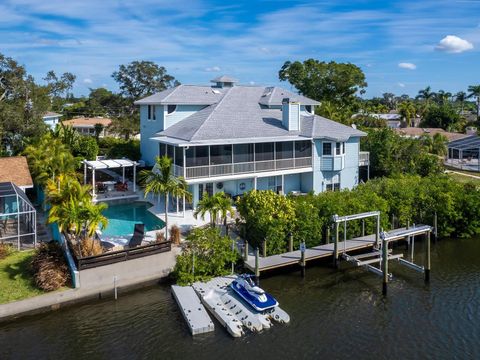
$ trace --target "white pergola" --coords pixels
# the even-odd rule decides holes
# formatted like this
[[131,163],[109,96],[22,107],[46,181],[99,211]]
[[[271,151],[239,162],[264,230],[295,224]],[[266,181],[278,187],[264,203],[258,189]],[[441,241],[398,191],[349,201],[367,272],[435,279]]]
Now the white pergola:
[[127,159],[111,159],[107,160],[99,160],[91,161],[85,160],[83,161],[84,167],[84,185],[87,181],[87,169],[92,170],[92,180],[93,196],[95,196],[95,171],[98,170],[107,169],[122,168],[122,178],[125,183],[125,168],[129,167],[133,167],[133,191],[136,192],[136,168],[139,164],[137,162]]

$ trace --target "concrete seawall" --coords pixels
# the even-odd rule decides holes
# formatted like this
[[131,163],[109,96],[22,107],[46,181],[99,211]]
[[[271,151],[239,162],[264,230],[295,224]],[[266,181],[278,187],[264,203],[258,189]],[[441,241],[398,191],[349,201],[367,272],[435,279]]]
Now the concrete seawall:
[[169,275],[175,264],[175,257],[181,250],[174,246],[171,251],[113,264],[85,270],[79,271],[80,288],[53,292],[31,298],[0,305],[0,322],[10,321],[20,317],[55,310],[77,303],[97,299],[113,297],[115,293],[115,285],[119,294],[138,288],[155,284]]

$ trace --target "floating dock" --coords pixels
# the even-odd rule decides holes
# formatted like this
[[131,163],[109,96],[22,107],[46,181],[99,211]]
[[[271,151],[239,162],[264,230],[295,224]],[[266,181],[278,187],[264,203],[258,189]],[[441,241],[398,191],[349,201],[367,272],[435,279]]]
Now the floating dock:
[[214,324],[208,314],[192,287],[188,286],[182,286],[172,285],[172,293],[186,321],[192,335],[195,335],[214,331]]
[[238,298],[229,285],[237,276],[228,276],[226,277],[218,277],[206,282],[197,282],[191,285],[200,297],[202,302],[205,306],[227,330],[233,337],[240,337],[245,333],[245,329],[255,332],[270,328],[273,320],[282,323],[287,323],[291,320],[285,311],[278,307],[265,312],[258,312]]

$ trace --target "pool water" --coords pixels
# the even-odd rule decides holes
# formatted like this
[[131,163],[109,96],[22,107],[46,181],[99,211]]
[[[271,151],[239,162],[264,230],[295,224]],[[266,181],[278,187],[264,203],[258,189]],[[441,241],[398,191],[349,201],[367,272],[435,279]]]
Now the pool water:
[[124,236],[133,234],[135,224],[141,223],[145,224],[145,231],[152,231],[161,229],[165,226],[164,222],[149,211],[148,210],[152,205],[145,202],[134,202],[132,203],[111,205],[102,213],[108,218],[108,225],[102,232],[102,236]]

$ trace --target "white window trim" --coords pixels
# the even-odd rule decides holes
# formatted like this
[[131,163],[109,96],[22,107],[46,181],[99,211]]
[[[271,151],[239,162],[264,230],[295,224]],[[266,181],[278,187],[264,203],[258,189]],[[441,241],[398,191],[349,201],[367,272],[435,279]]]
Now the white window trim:
[[[341,157],[345,155],[346,151],[346,147],[345,142],[339,142],[323,141],[322,144],[322,156],[327,157]],[[333,152],[329,155],[325,155],[323,152],[323,144],[326,143],[330,143],[331,145],[331,152]],[[336,153],[336,145],[337,143],[341,144],[340,147],[341,152],[338,156]]]
[[[147,120],[150,121],[156,121],[156,106],[154,105],[147,105]],[[148,115],[153,114],[153,118],[152,118]],[[152,111],[149,110],[152,109]]]

